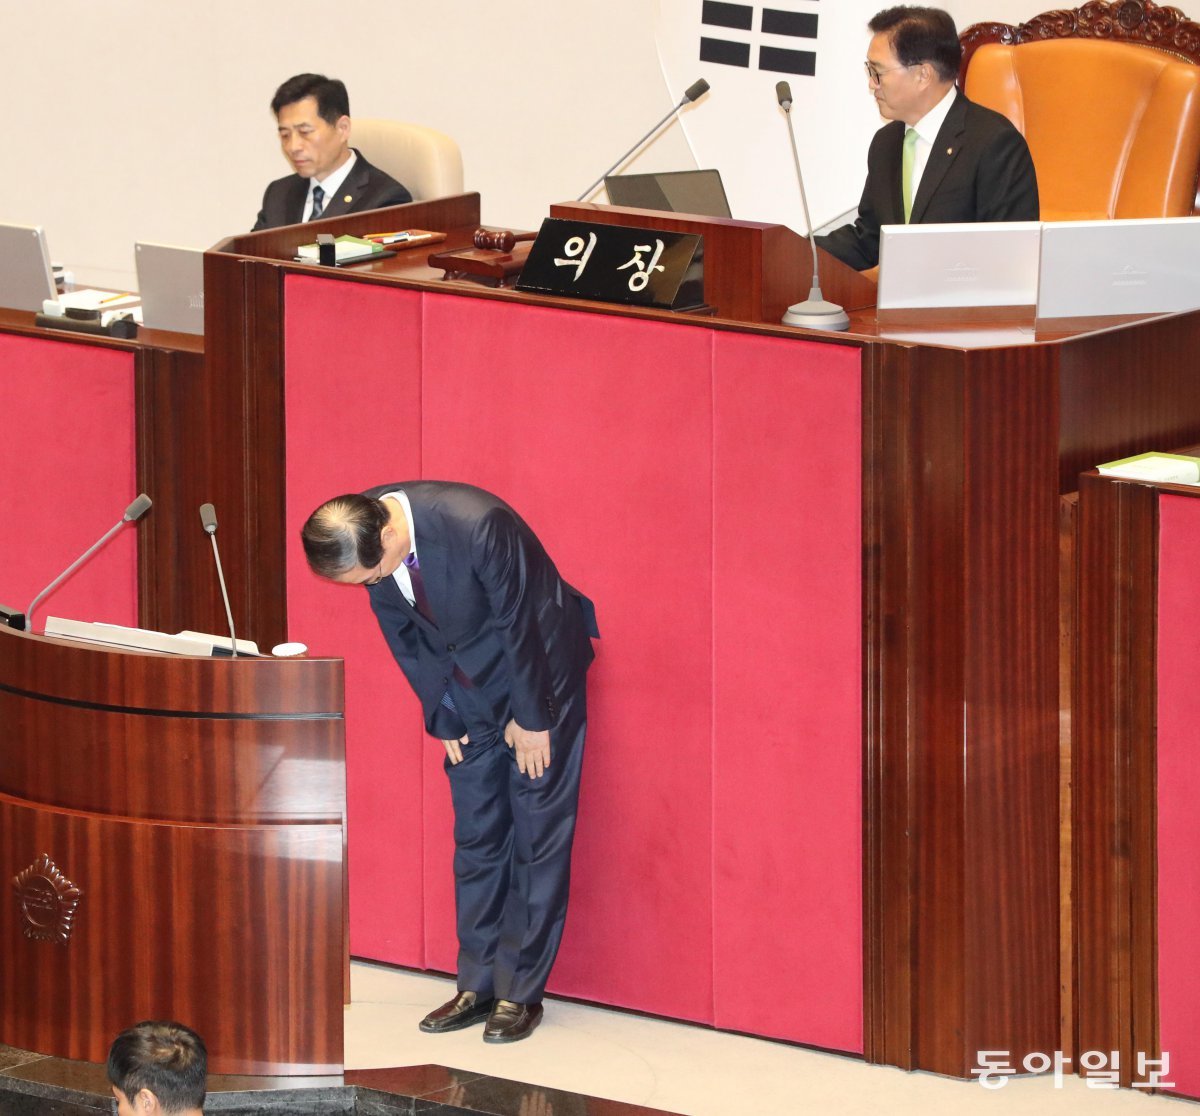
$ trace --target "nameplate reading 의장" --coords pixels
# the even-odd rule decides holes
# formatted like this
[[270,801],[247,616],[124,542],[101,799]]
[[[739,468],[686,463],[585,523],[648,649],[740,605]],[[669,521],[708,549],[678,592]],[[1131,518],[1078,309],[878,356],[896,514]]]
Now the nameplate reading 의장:
[[703,305],[703,237],[699,235],[551,218],[544,219],[517,284],[516,289],[576,298],[685,311]]

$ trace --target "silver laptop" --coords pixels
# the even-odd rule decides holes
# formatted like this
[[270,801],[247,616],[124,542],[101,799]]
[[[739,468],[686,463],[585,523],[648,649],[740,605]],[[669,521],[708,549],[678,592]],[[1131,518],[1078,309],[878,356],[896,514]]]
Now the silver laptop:
[[1037,318],[1053,318],[1174,312],[1200,308],[1200,217],[1056,222],[1044,224],[1041,251],[1041,276],[1037,304]]
[[712,169],[608,176],[604,179],[610,205],[728,218],[732,215],[719,171]]
[[39,226],[0,225],[0,290],[0,307],[41,312],[44,300],[56,298],[55,286],[43,228]]
[[139,295],[142,301],[142,319],[144,327],[201,335],[204,330],[203,273],[203,250],[139,242],[134,245]]
[[1033,306],[1037,300],[1041,222],[927,224],[883,226],[880,239],[878,309],[1008,306]]

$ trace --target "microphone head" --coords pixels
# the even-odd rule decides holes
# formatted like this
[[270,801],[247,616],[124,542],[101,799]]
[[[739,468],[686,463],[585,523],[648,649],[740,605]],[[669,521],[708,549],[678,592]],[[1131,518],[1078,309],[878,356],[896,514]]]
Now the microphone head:
[[686,102],[693,102],[703,95],[709,90],[710,86],[706,79],[701,78],[688,87],[683,94],[683,100]]
[[785,81],[779,81],[776,85],[776,90],[777,100],[779,104],[785,111],[789,111],[793,100],[789,82]]
[[214,504],[208,503],[203,503],[199,509],[199,513],[204,530],[211,535],[216,533],[217,528],[217,521]]
[[149,510],[152,505],[150,497],[143,492],[128,506],[124,513],[123,518],[124,522],[131,522],[137,520]]

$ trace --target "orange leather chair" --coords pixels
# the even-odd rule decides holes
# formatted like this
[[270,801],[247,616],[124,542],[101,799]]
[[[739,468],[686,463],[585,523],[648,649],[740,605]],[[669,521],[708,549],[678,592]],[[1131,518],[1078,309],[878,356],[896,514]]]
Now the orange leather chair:
[[[963,32],[966,96],[1007,116],[1027,138],[1037,173],[1043,220],[1138,218],[1191,215],[1195,203],[1200,157],[1200,66],[1177,54],[1137,42],[1094,37],[1113,34],[1111,24],[1096,30],[1097,14],[1133,7],[1148,16],[1151,11],[1185,22],[1178,10],[1127,1],[1121,4],[1092,3],[1074,13],[1056,12],[1015,28],[982,24]],[[1092,37],[1041,38],[1052,15],[1049,34],[1080,34]],[[988,38],[1007,40],[979,46]]]

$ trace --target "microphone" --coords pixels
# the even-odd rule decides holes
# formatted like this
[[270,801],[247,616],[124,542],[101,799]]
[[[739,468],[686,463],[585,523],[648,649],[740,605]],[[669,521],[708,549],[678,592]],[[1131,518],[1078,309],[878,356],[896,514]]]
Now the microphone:
[[583,201],[593,193],[603,182],[606,177],[627,161],[630,156],[649,140],[651,136],[682,108],[686,104],[696,101],[710,89],[709,83],[704,79],[699,79],[687,88],[677,104],[593,183],[575,200]]
[[35,609],[46,597],[103,546],[127,523],[139,520],[152,505],[151,499],[144,492],[128,505],[120,521],[116,524],[33,599],[24,616],[20,614],[11,614],[5,617],[7,622],[13,628],[32,631],[32,620]]
[[214,505],[210,503],[204,503],[198,508],[203,528],[211,539],[218,578],[227,618],[231,641],[231,649],[232,657],[238,657],[233,617],[222,569],[216,537],[217,521]]
[[776,86],[777,100],[787,119],[796,173],[813,261],[812,285],[808,299],[790,306],[782,319],[784,324],[836,331],[848,329],[849,319],[841,306],[825,300],[820,288],[818,256],[800,165],[794,131],[790,113],[793,101],[789,82],[780,80]]

